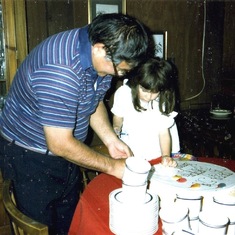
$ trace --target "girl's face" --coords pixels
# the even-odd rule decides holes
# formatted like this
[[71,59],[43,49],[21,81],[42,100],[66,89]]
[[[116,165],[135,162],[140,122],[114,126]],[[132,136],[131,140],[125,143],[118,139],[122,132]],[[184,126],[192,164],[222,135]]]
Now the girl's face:
[[156,92],[151,92],[151,91],[146,89],[140,85],[138,85],[138,95],[140,100],[147,102],[149,102],[156,99],[159,96],[159,92],[155,93]]

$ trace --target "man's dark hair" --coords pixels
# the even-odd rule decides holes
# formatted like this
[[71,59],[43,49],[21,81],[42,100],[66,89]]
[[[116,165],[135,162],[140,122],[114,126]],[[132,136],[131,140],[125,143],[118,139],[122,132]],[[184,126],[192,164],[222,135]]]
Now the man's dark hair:
[[92,45],[97,43],[101,43],[105,45],[105,49],[108,57],[112,59],[115,64],[119,64],[121,61],[125,61],[133,67],[137,66],[145,57],[147,52],[149,39],[146,29],[138,20],[132,17],[118,13],[113,13],[111,14],[103,14],[96,17],[88,27],[89,38]]

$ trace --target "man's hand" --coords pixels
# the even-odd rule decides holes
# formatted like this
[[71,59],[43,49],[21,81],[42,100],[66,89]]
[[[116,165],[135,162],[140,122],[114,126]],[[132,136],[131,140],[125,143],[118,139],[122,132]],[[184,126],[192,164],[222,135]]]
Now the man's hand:
[[115,159],[126,158],[132,156],[133,156],[133,152],[131,150],[125,143],[118,139],[116,139],[118,140],[112,143],[108,145],[110,146],[107,146],[111,157]]

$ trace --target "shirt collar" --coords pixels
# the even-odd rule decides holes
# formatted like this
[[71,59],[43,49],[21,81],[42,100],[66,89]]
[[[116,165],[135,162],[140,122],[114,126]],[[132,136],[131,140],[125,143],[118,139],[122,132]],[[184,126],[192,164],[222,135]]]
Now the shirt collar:
[[[81,61],[82,68],[85,70],[90,69],[92,70],[93,77],[97,77],[97,75],[99,79],[98,80],[99,82],[102,81],[103,77],[98,76],[96,70],[93,68],[91,54],[91,43],[89,39],[88,30],[88,26],[87,26],[80,28],[79,39],[80,44],[79,49],[79,50]],[[111,78],[113,76],[109,75],[104,76],[107,78]]]
[[89,68],[94,67],[92,66],[91,49],[91,44],[89,40],[88,33],[88,26],[87,26],[80,28],[79,39],[80,44],[79,49],[79,51],[81,59],[81,64],[83,69],[86,70]]

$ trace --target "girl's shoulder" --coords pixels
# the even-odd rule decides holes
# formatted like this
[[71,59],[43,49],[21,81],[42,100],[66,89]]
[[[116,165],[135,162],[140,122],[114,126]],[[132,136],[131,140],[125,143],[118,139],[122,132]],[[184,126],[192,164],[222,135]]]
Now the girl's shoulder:
[[126,78],[123,82],[123,84],[117,89],[115,93],[117,94],[126,95],[124,96],[128,95],[127,96],[131,95],[131,88],[126,84],[127,80]]
[[128,81],[128,79],[124,79],[122,85],[119,87],[122,87],[124,89],[131,90],[131,89],[127,83]]

